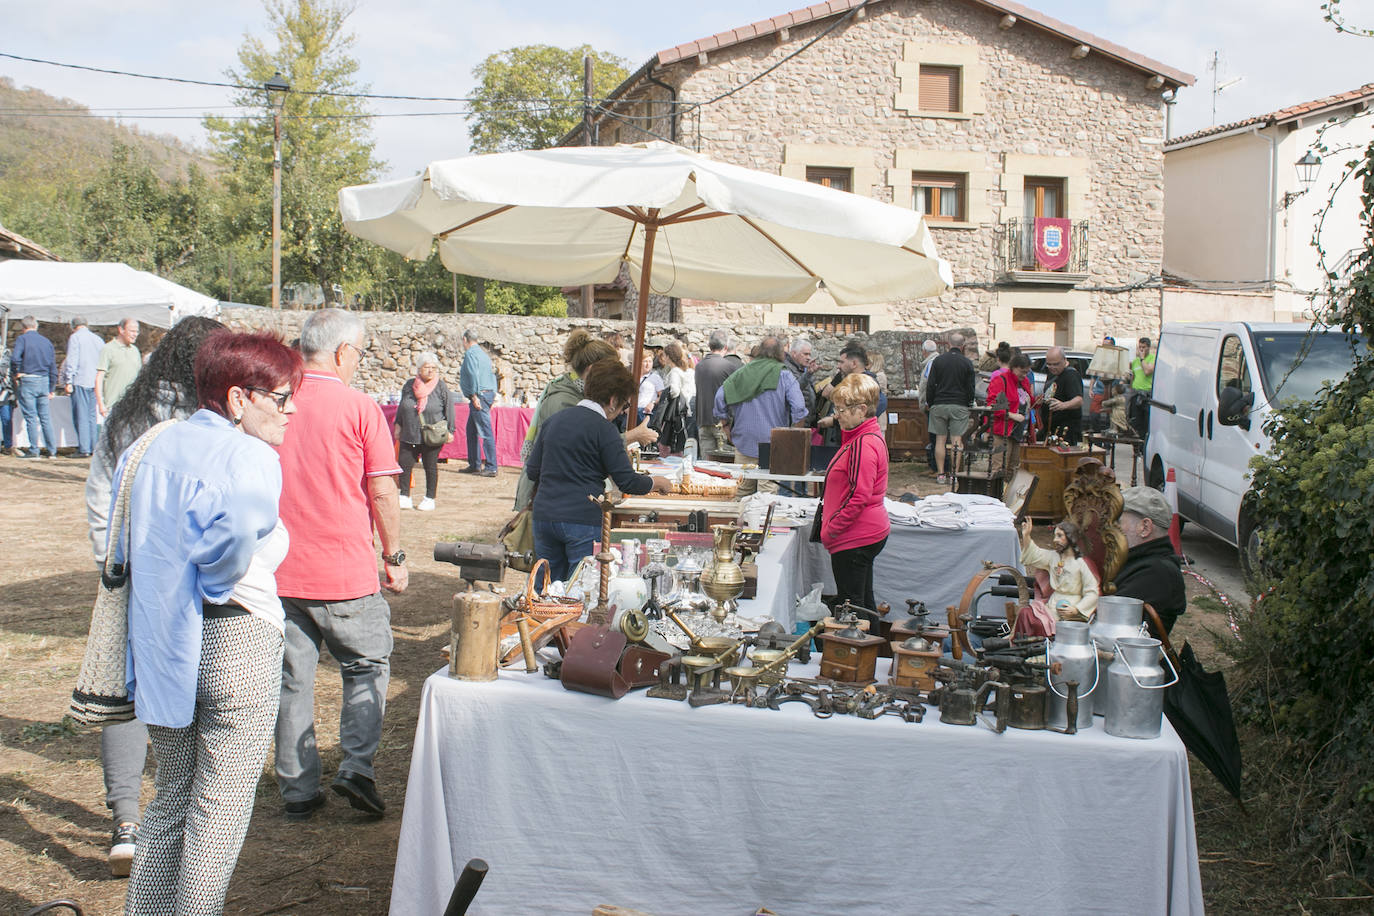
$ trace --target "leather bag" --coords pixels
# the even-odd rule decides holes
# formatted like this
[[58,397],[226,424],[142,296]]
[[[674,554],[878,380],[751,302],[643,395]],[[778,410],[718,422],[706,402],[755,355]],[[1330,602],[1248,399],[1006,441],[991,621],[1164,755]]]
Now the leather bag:
[[618,668],[628,640],[619,629],[606,625],[582,628],[572,639],[562,662],[560,680],[565,689],[589,693],[618,700],[627,693],[631,686]]
[[658,670],[661,664],[669,659],[670,655],[640,644],[629,644],[623,652],[619,666],[619,672],[631,689],[652,686],[659,682]]
[[427,447],[442,446],[452,441],[454,435],[449,429],[446,419],[421,425],[421,436],[422,444]]

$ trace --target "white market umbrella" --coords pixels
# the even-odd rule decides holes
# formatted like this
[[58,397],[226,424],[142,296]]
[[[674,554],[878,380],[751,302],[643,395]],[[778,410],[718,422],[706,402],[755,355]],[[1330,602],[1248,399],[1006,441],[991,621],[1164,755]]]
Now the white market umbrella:
[[746,302],[805,302],[822,286],[842,306],[939,295],[954,284],[949,264],[939,259],[923,220],[916,212],[822,186],[718,162],[665,142],[627,146],[562,148],[483,155],[433,162],[421,176],[341,189],[339,196],[344,227],[351,233],[413,259],[427,259],[437,239],[442,262],[451,272],[521,283],[568,286],[613,282],[624,262],[639,277],[634,358],[636,368],[642,354],[649,292],[679,297]]

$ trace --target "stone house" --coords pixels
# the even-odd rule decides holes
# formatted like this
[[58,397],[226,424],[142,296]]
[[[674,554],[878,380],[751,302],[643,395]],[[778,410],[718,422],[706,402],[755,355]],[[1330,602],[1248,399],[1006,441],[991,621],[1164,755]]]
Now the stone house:
[[[1104,334],[1153,333],[1159,325],[1164,206],[1164,94],[1194,83],[1193,77],[1015,3],[986,0],[833,0],[658,52],[615,90],[594,117],[593,140],[602,145],[666,139],[724,161],[840,188],[924,212],[941,256],[953,264],[957,287],[937,299],[872,304],[871,308],[838,308],[822,291],[802,305],[709,303],[653,298],[651,319],[822,328],[834,332],[970,327],[989,341],[1086,346]],[[1032,244],[1038,217],[1067,219],[1068,263],[1047,270]],[[598,315],[628,318],[635,302],[632,277],[628,289],[597,292]],[[562,139],[563,146],[585,143],[581,126]]]
[[[1165,146],[1166,193],[1163,308],[1164,320],[1308,321],[1316,300],[1334,287],[1338,293],[1352,261],[1365,245],[1360,183],[1347,175],[1346,162],[1362,153],[1374,137],[1374,83],[1172,139]],[[1311,244],[1320,226],[1320,249]]]

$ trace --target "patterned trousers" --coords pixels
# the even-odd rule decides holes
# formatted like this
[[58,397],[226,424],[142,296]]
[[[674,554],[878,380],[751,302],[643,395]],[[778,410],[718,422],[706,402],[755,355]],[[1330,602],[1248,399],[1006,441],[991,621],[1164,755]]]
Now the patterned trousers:
[[278,707],[283,639],[276,627],[256,616],[205,619],[193,722],[183,729],[148,725],[157,762],[156,795],[146,810],[140,829],[125,905],[125,916],[215,916],[223,912],[225,895],[251,818],[256,788],[266,758]]

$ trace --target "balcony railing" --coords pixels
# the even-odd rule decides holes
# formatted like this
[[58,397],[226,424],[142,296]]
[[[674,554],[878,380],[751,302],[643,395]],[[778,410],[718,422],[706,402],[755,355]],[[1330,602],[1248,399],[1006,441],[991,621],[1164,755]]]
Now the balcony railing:
[[1079,221],[1071,223],[1069,258],[1065,266],[1055,270],[1048,270],[1037,263],[1034,248],[1034,221],[1031,217],[1009,220],[998,226],[996,242],[996,267],[999,278],[1008,282],[1051,283],[1077,283],[1084,279],[1088,271],[1088,221]]

